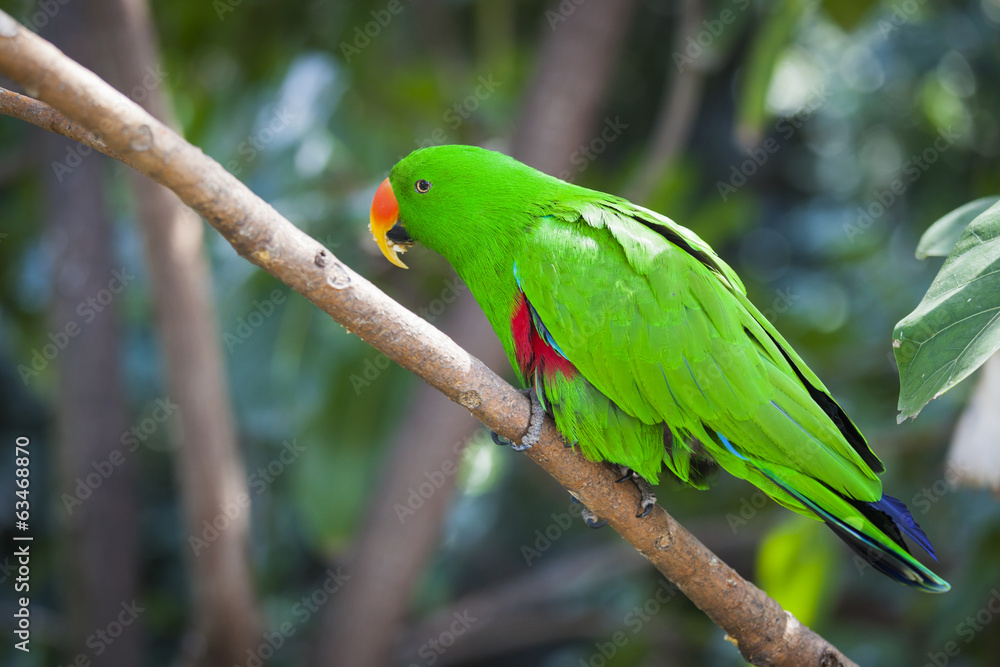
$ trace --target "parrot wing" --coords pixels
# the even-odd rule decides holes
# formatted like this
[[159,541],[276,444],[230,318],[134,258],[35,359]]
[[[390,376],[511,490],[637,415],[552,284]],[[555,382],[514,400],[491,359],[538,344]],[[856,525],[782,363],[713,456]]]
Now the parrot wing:
[[623,411],[646,424],[666,423],[674,437],[673,454],[665,462],[684,479],[690,453],[685,443],[695,437],[725,469],[766,489],[784,504],[802,511],[802,503],[771,478],[794,478],[785,469],[813,479],[849,497],[871,502],[881,498],[881,485],[875,472],[883,468],[860,434],[821,383],[747,298],[740,279],[699,237],[666,218],[619,200],[555,204],[515,263],[519,285],[559,350],[585,379]]

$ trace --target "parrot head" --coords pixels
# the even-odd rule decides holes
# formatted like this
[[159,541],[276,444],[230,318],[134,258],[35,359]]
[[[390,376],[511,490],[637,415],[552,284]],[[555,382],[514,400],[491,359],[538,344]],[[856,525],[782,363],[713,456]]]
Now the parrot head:
[[398,256],[417,242],[443,255],[454,265],[457,259],[515,242],[521,230],[517,221],[526,219],[526,202],[539,201],[540,186],[555,180],[502,154],[472,146],[446,145],[416,150],[398,162],[376,191],[370,210],[370,230],[379,248],[388,260],[399,267],[408,268]]

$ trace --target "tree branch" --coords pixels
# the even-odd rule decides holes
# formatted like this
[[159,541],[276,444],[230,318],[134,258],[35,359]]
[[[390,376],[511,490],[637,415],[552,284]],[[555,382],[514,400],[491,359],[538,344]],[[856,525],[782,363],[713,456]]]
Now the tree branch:
[[[525,397],[427,322],[404,309],[280,215],[223,168],[80,65],[0,11],[0,71],[85,128],[102,132],[105,143],[145,174],[173,190],[186,203],[197,211],[231,243],[238,253],[292,287],[349,330],[468,409],[486,425],[509,439],[519,440],[529,421],[529,404]],[[547,418],[540,441],[526,454],[617,531],[730,636],[746,660],[757,665],[854,665],[835,648],[782,609],[778,603],[739,576],[659,507],[643,520],[634,517],[639,495],[633,485],[617,485],[610,467],[588,461],[561,440],[551,420]]]
[[105,145],[99,134],[90,132],[49,106],[30,97],[16,93],[0,87],[0,113],[29,123],[48,131],[67,137],[121,162],[128,164],[127,160]]

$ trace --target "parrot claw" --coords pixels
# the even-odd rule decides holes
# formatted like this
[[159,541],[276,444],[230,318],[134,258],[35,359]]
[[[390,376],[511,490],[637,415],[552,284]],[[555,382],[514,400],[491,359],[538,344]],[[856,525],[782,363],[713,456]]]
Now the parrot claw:
[[633,481],[636,485],[640,493],[640,511],[636,514],[637,518],[644,518],[649,515],[656,503],[657,499],[650,483],[640,476],[636,475]]
[[587,525],[591,528],[595,529],[600,528],[607,524],[608,520],[601,520],[590,510],[584,506],[581,515]]
[[494,431],[490,430],[490,435],[492,440],[496,445],[503,446],[511,446],[514,444],[506,438],[505,438]]
[[651,512],[657,501],[656,496],[651,484],[637,473],[625,466],[615,464],[615,467],[622,476],[615,481],[618,483],[631,479],[640,493],[640,502],[639,511],[636,516],[638,518],[645,518]]
[[655,496],[653,496],[652,501],[647,504],[643,501],[640,505],[641,508],[644,508],[635,516],[638,518],[644,518],[649,515],[653,508],[656,504]]

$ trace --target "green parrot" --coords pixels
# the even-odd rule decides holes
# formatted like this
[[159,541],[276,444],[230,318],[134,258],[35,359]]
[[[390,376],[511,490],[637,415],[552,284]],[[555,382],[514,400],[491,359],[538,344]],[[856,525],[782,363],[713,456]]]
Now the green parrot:
[[[749,481],[786,508],[823,521],[874,568],[900,582],[928,592],[946,592],[951,586],[910,555],[904,534],[934,557],[930,542],[903,503],[884,493],[878,475],[885,469],[860,432],[818,378],[746,296],[745,287],[734,271],[696,234],[661,215],[611,195],[570,184],[540,172],[502,154],[470,146],[447,145],[417,150],[397,163],[377,191],[371,207],[371,232],[387,260],[406,269],[398,255],[417,242],[443,255],[469,287],[500,340],[521,383],[532,391],[534,426],[522,441],[522,448],[535,443],[543,414],[550,414],[563,437],[589,459],[617,464],[655,485],[664,465],[682,481],[700,487],[699,462],[708,458],[736,477]],[[655,500],[646,484],[639,483],[646,512]]]

